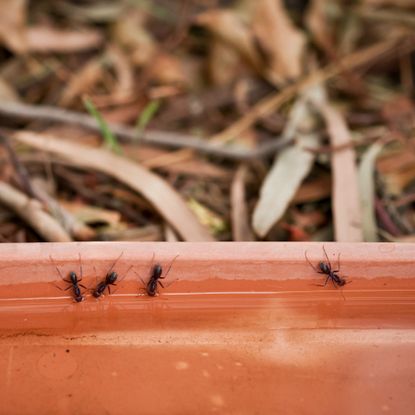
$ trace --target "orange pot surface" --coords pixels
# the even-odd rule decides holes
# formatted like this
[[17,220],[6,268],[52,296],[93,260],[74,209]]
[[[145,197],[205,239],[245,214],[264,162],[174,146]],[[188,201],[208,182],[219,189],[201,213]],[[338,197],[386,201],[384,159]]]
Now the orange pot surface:
[[[349,282],[338,289],[330,282],[323,288],[325,277],[316,273],[305,259],[305,252],[314,266],[325,259],[321,243],[72,243],[68,244],[2,244],[0,252],[0,414],[256,414],[413,414],[415,406],[415,244],[323,244],[334,269],[340,252],[340,274]],[[160,262],[165,272],[178,254],[156,297],[146,296],[141,280],[147,283],[153,263]],[[119,281],[112,293],[96,299],[89,292],[105,275],[120,253],[113,270],[117,272]],[[55,265],[65,278],[73,270],[80,278],[79,253],[81,257],[84,302],[74,302],[70,285],[61,279]]]

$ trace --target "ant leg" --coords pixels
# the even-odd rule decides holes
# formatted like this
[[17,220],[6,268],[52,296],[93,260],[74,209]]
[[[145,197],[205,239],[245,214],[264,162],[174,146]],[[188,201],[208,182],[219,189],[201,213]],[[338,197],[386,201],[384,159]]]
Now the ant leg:
[[130,271],[133,267],[133,265],[131,265],[128,269],[126,273],[120,278],[118,279],[117,280],[118,283],[122,282],[126,277]]
[[82,281],[83,276],[83,272],[81,259],[81,255],[80,253],[78,254],[79,256],[80,273],[80,280],[79,278],[78,282]]
[[[340,288],[340,292],[342,296],[344,301],[345,301],[345,297],[342,289]],[[333,279],[333,284],[337,290],[338,288],[339,290],[339,288],[335,283]]]
[[[120,287],[120,285],[119,284],[125,279],[129,272],[133,267],[133,265],[131,265],[128,269],[126,273],[120,278],[117,277],[117,285],[115,282],[110,284],[111,285],[119,288],[113,290],[112,294],[115,294],[118,290]],[[108,287],[109,289],[109,284]]]
[[305,251],[305,257],[310,266],[314,269],[315,272],[320,273],[322,272],[320,271],[312,264],[307,255],[307,251]]
[[86,289],[88,289],[88,291],[90,291],[93,295],[95,291],[97,286],[98,286],[98,278],[95,265],[93,266],[95,277],[95,286],[90,286]]
[[164,276],[165,277],[161,277],[158,279],[165,279],[167,276],[174,262],[177,258],[180,255],[176,255],[171,262],[169,267],[167,271]]
[[[81,254],[79,252],[78,254],[79,258],[80,272],[80,279],[78,281],[78,285],[86,290],[87,290],[87,286],[86,288],[83,284],[79,284],[80,280],[81,282],[83,278],[83,270],[81,258]],[[75,301],[77,302],[76,299]],[[81,294],[82,296],[82,293]]]
[[154,262],[155,255],[155,252],[153,252],[152,258],[150,264],[150,268],[151,270]]
[[143,286],[146,286],[146,284],[140,274],[138,274],[135,270],[134,273],[138,276],[140,280],[143,284]]
[[147,284],[144,281],[140,274],[139,274],[134,270],[133,272],[138,276],[143,285],[139,290],[145,293],[147,293],[147,289],[146,288]]
[[[133,267],[133,265],[131,265],[128,269],[126,273],[119,279],[117,279],[118,284],[116,284],[114,283],[110,285],[117,286],[126,278],[126,277],[130,271]],[[117,288],[117,289],[113,291],[113,295],[114,294],[117,292],[119,288]]]
[[322,247],[327,260],[329,265],[330,271],[332,268],[331,263],[326,251],[324,245]]
[[62,291],[66,291],[72,288],[72,285],[68,286],[67,288],[63,288],[59,287],[56,283],[52,283],[55,287]]
[[171,268],[173,263],[179,255],[177,255],[172,261],[164,277],[160,277],[158,280],[158,282],[163,288],[167,288],[176,281],[179,279],[177,278],[175,279],[166,284],[167,283],[162,284],[160,280],[161,279],[165,279],[167,276]]
[[340,255],[341,253],[339,252],[337,260],[337,264],[338,266],[336,270],[333,270],[334,273],[338,273],[340,270]]
[[56,283],[52,282],[53,285],[57,288],[62,291],[66,291],[72,288],[72,283],[70,280],[66,280],[58,267],[54,261],[51,255],[49,255],[51,261],[55,267],[59,275],[64,282],[71,284],[71,285],[64,289],[58,286]]
[[327,284],[330,277],[330,275],[328,275],[326,279],[324,284],[315,284],[318,286],[325,287]]
[[[114,283],[112,283],[107,286],[109,294],[112,295],[113,295],[117,292],[119,288],[118,284]],[[111,292],[110,286],[117,287],[116,289]]]
[[58,267],[54,261],[51,255],[49,255],[49,257],[51,261],[55,267],[59,275],[63,281],[71,283],[70,282],[72,281],[69,281],[65,280],[64,276],[63,275]]

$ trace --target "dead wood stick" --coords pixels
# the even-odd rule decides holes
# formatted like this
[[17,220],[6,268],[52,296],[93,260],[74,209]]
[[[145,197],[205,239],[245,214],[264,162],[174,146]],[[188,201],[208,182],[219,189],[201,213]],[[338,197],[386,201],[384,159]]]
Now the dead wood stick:
[[403,53],[408,53],[414,49],[415,45],[413,36],[403,35],[398,37],[379,42],[364,49],[358,50],[323,68],[313,71],[307,76],[286,87],[282,90],[264,98],[256,104],[242,117],[218,134],[211,138],[215,141],[225,142],[237,137],[251,126],[259,119],[275,111],[298,94],[315,85],[329,80],[342,73],[356,69],[388,57],[392,54]]
[[56,137],[48,136],[29,131],[22,131],[13,135],[13,138],[32,147],[48,152],[71,161],[81,167],[100,171],[122,182],[145,197],[182,237],[186,241],[210,241],[214,240],[207,229],[201,225],[180,194],[164,180],[133,161],[114,154],[107,150],[94,148],[61,140]]
[[349,144],[352,144],[351,134],[345,121],[343,116],[327,99],[318,106],[326,123],[332,147],[350,146],[341,152],[334,152],[331,157],[332,172],[333,178],[332,190],[334,222],[335,240],[341,242],[363,242],[362,217],[360,202],[355,149]]
[[25,190],[26,194],[32,198],[36,198],[36,196],[31,183],[30,179],[29,174],[25,166],[23,165],[10,144],[8,138],[0,133],[0,139],[9,157],[11,163],[17,175],[20,182],[20,186]]
[[[116,123],[108,123],[109,128],[118,138],[139,143],[163,146],[171,148],[185,148],[194,150],[208,155],[237,160],[250,160],[265,157],[273,154],[290,143],[283,140],[275,140],[260,146],[255,149],[248,149],[226,147],[220,143],[211,143],[207,140],[199,139],[187,134],[152,130],[140,132],[133,128],[128,126]],[[96,132],[100,132],[100,128],[96,120],[92,117],[86,114],[50,106],[46,106],[25,104],[8,101],[0,101],[0,115],[6,117],[25,120],[51,122],[59,122],[74,125],[91,130]]]
[[246,165],[242,163],[238,168],[233,179],[231,187],[231,206],[232,232],[234,241],[254,241],[255,239],[254,235],[250,227],[249,220],[249,213],[246,198],[245,182],[248,174],[248,170]]
[[72,240],[69,235],[56,220],[43,210],[40,202],[34,199],[27,198],[27,196],[3,181],[0,181],[0,203],[1,203],[13,211],[34,229],[41,236],[47,241],[56,242],[68,242]]

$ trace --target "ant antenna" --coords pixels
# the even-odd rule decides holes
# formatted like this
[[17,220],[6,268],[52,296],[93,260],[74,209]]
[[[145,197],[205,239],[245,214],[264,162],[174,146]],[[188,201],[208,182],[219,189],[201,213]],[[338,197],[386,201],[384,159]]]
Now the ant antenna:
[[314,269],[315,272],[319,273],[319,270],[312,264],[307,255],[307,251],[305,251],[305,257],[310,266]]
[[164,277],[165,278],[166,278],[174,262],[179,256],[180,255],[176,255],[171,262],[169,267]]
[[107,272],[107,274],[111,273],[112,270],[120,258],[121,258],[122,254],[123,256],[124,250],[114,262],[111,267]]

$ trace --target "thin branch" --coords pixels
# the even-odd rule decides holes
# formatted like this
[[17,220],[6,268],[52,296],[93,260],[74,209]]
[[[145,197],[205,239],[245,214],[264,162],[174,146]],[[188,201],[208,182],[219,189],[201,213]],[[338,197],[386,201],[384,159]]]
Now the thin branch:
[[[209,140],[203,140],[187,134],[152,130],[145,131],[138,134],[137,130],[131,127],[115,123],[108,124],[111,131],[121,139],[174,148],[185,148],[209,155],[224,158],[242,161],[247,161],[271,156],[293,141],[275,140],[261,145],[254,149],[233,148],[229,146],[224,147],[223,143],[237,137],[259,119],[277,110],[277,108],[311,86],[328,80],[342,73],[367,65],[396,53],[408,53],[415,48],[413,37],[405,35],[397,38],[381,42],[367,48],[357,51],[346,56],[339,61],[324,68],[315,71],[280,91],[260,101],[245,115],[236,122]],[[50,106],[38,106],[13,102],[0,102],[0,115],[12,118],[37,121],[60,122],[79,126],[100,133],[99,125],[94,118],[83,113],[66,110]]]
[[[132,127],[116,123],[108,123],[109,129],[120,139],[173,148],[183,148],[192,149],[205,154],[218,157],[237,160],[249,160],[261,158],[272,155],[290,143],[283,140],[274,140],[255,149],[246,149],[226,147],[217,143],[211,143],[207,140],[199,139],[187,134],[152,130],[149,130],[139,133]],[[83,113],[67,110],[51,106],[46,106],[25,104],[7,101],[0,101],[0,115],[6,117],[31,121],[58,122],[74,125],[96,132],[101,131],[97,121],[92,117]]]
[[300,93],[312,86],[329,80],[342,73],[366,66],[382,59],[388,58],[391,54],[408,53],[415,48],[414,36],[403,35],[395,38],[380,42],[345,56],[338,61],[323,68],[313,71],[307,76],[286,87],[281,91],[269,95],[261,100],[254,106],[242,117],[223,131],[211,138],[216,141],[225,142],[237,137],[261,118],[266,116],[274,112],[283,105]]
[[60,140],[59,138],[28,131],[22,131],[13,135],[13,138],[32,147],[45,151],[64,158],[76,163],[80,167],[84,167],[102,172],[115,178],[144,196],[173,227],[185,241],[210,241],[214,240],[207,229],[199,222],[182,197],[172,186],[158,176],[152,173],[140,165],[103,149],[98,149],[76,143],[76,144]]
[[3,145],[9,157],[11,163],[18,177],[20,184],[25,191],[29,196],[33,198],[37,198],[33,189],[28,172],[25,166],[21,162],[10,143],[7,137],[0,132],[0,141]]
[[5,182],[0,181],[0,203],[12,210],[41,235],[46,241],[57,242],[70,242],[72,239],[56,220],[43,210],[40,202],[34,199],[31,199]]

